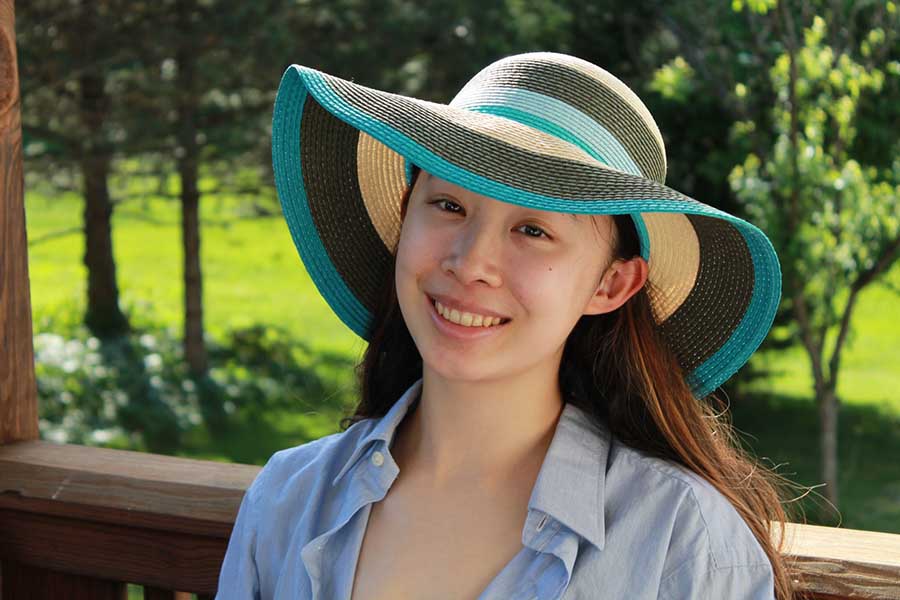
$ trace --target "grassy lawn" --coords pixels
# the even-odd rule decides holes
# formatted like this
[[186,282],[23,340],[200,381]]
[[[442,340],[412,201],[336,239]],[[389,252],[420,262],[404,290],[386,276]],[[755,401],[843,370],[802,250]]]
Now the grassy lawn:
[[[305,273],[282,218],[238,219],[239,203],[218,198],[202,201],[202,247],[205,323],[209,337],[220,339],[232,329],[258,324],[276,324],[317,352],[333,352],[354,362],[365,346],[332,313]],[[845,352],[839,390],[843,403],[840,434],[843,526],[900,533],[900,399],[896,392],[900,387],[900,305],[897,294],[885,287],[874,287],[861,296],[854,321],[855,332]],[[162,323],[178,332],[182,326],[181,246],[178,203],[157,200],[119,207],[114,214],[114,246],[122,303],[137,327]],[[754,360],[777,371],[770,380],[754,384],[745,400],[734,404],[734,424],[745,433],[754,452],[784,466],[778,470],[806,486],[818,484],[817,414],[812,400],[809,370],[802,349],[777,354],[757,355]],[[79,232],[50,236],[80,225],[82,205],[78,196],[49,198],[28,190],[26,200],[32,302],[36,334],[47,330],[61,314],[76,322],[84,305],[85,273],[82,261],[83,239]],[[275,451],[336,431],[341,410],[311,398],[296,410],[285,409],[245,419],[227,438],[212,436],[201,426],[190,432],[180,453],[188,456],[261,464]],[[841,520],[833,513],[823,512],[806,503],[809,520],[834,525]],[[890,276],[900,283],[900,265]],[[346,373],[346,385],[352,385],[352,373]]]
[[[843,351],[837,392],[843,401],[852,405],[860,404],[881,406],[900,416],[900,318],[900,294],[883,285],[876,285],[864,291],[854,312],[853,328]],[[759,382],[751,388],[757,391],[801,397],[812,396],[812,378],[806,353],[802,348],[796,347],[787,351],[755,354],[753,361],[775,373],[771,380]],[[889,284],[900,290],[900,263],[888,275]]]
[[[900,420],[895,413],[877,405],[859,402],[845,404],[841,407],[839,434],[839,492],[842,500],[839,514],[819,495],[825,491],[817,487],[802,502],[808,522],[849,528],[900,533],[900,460]],[[775,395],[747,396],[732,406],[733,423],[749,449],[768,467],[778,465],[777,472],[800,485],[814,487],[821,483],[818,458],[819,430],[816,404],[806,396]],[[791,498],[803,495],[803,489],[791,492]]]
[[[317,292],[305,271],[281,217],[235,220],[238,205],[217,199],[202,202],[201,258],[203,267],[204,319],[208,334],[220,337],[226,330],[258,323],[275,323],[290,330],[316,348],[357,356],[365,345],[340,322]],[[133,204],[113,212],[113,242],[122,304],[125,309],[133,308],[136,316],[149,316],[180,331],[183,326],[181,273],[180,208],[176,202],[149,201],[146,212]],[[78,226],[81,221],[81,201],[76,197],[47,198],[33,194],[26,194],[26,207],[33,314],[39,331],[42,316],[83,308],[86,283],[82,236],[78,233],[40,240],[44,235]]]

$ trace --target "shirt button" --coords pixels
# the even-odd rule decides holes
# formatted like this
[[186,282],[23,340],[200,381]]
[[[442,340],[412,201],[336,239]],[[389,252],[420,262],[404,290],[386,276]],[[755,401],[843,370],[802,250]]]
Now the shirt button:
[[384,455],[379,451],[374,451],[371,457],[371,460],[374,465],[378,467],[382,466],[384,462]]

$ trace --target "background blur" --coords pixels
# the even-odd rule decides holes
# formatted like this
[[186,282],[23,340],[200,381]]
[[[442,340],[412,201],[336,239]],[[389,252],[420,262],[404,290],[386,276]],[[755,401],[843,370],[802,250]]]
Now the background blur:
[[269,144],[272,103],[282,72],[291,63],[304,64],[373,87],[446,103],[481,67],[507,54],[537,50],[563,51],[597,63],[627,82],[647,104],[665,136],[669,185],[705,202],[747,218],[768,232],[782,260],[784,291],[780,317],[760,352],[722,390],[747,448],[786,477],[814,489],[799,501],[809,522],[900,533],[900,153],[900,6],[884,1],[669,0],[665,2],[477,0],[257,0],[239,3],[220,0],[30,0],[16,5],[26,178],[26,207],[41,435],[45,439],[261,465],[272,453],[339,430],[338,421],[352,410],[355,396],[354,365],[365,345],[334,317],[303,270],[280,212],[272,181]]

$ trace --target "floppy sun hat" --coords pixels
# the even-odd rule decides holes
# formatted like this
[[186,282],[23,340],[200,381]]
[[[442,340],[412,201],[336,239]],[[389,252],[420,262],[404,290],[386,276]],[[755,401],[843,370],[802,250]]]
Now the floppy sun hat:
[[273,165],[277,192],[294,242],[313,282],[341,320],[366,340],[379,289],[387,276],[400,233],[400,203],[415,165],[438,177],[482,195],[529,208],[579,214],[631,214],[639,236],[641,253],[649,265],[648,292],[655,322],[678,361],[695,396],[703,398],[738,370],[762,342],[773,322],[782,289],[778,258],[767,236],[754,225],[691,198],[665,185],[666,161],[663,139],[646,106],[622,81],[592,63],[564,54],[537,52],[510,56],[492,63],[475,75],[447,105],[372,89],[301,65],[291,65],[283,75],[275,101],[272,140]]

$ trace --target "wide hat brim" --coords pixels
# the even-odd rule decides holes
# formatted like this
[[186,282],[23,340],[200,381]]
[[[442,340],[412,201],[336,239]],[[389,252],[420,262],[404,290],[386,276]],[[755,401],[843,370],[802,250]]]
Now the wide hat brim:
[[440,178],[485,196],[531,208],[581,214],[631,214],[636,223],[643,254],[650,268],[648,292],[660,332],[676,356],[696,397],[705,397],[743,366],[769,332],[780,300],[781,276],[778,258],[766,235],[750,223],[693,199],[648,177],[622,171],[565,139],[506,117],[375,90],[307,67],[293,65],[285,71],[277,93],[273,117],[272,150],[276,189],[294,242],[313,282],[339,318],[357,334],[368,340],[371,317],[400,233],[400,201],[414,164]]

